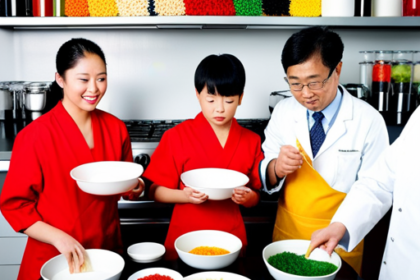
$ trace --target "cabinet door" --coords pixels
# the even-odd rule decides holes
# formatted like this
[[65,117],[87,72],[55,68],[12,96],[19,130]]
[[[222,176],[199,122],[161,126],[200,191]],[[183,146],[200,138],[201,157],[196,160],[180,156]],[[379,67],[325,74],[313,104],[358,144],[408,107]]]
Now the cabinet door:
[[0,238],[3,237],[26,237],[26,235],[21,233],[16,233],[1,213],[0,211]]
[[0,271],[1,279],[4,280],[15,280],[17,279],[20,266],[21,265],[0,265]]
[[0,265],[17,265],[21,263],[24,251],[26,246],[27,240],[27,238],[0,238]]
[[4,280],[16,280],[19,273],[19,269],[20,265],[0,265],[0,271],[1,279]]

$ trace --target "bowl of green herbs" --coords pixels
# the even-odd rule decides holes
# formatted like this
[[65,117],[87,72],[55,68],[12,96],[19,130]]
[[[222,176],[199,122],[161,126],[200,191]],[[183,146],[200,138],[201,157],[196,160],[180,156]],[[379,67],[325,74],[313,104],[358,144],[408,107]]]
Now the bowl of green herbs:
[[316,248],[308,259],[305,258],[305,254],[309,246],[310,242],[309,240],[283,240],[281,241],[273,242],[265,247],[263,251],[263,259],[266,266],[272,276],[277,280],[295,280],[300,279],[323,280],[333,280],[341,267],[341,259],[335,251],[330,257],[325,251]]

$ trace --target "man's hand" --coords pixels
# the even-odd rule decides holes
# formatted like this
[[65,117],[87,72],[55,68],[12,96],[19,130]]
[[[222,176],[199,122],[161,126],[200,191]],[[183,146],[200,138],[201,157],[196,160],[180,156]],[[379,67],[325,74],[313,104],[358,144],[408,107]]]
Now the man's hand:
[[318,247],[326,251],[330,256],[338,243],[343,237],[346,232],[346,228],[343,223],[338,222],[334,222],[326,228],[316,231],[312,234],[311,241],[309,248],[308,253],[312,252],[314,249]]
[[275,163],[275,175],[280,178],[282,178],[289,174],[290,174],[299,169],[303,162],[303,158],[299,151],[299,150],[294,147],[289,145],[286,145],[281,147],[279,155]]

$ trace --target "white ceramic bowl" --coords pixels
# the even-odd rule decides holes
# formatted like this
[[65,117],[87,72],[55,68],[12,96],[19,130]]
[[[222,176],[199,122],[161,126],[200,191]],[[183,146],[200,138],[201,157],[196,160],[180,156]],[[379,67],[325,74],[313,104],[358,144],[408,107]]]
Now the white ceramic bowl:
[[[175,248],[181,260],[190,266],[198,269],[209,270],[219,269],[230,265],[236,260],[242,247],[242,243],[240,239],[234,235],[226,232],[213,230],[203,230],[201,231],[195,231],[187,233],[177,238],[175,242]],[[211,256],[205,255],[200,255],[189,253],[192,249],[201,246],[213,246],[227,250],[231,253],[228,254]]]
[[232,273],[215,271],[209,271],[207,272],[203,272],[194,274],[184,278],[184,280],[197,280],[212,279],[217,280],[221,279],[226,280],[250,280],[250,279],[240,275]]
[[70,173],[71,177],[76,180],[80,189],[87,193],[98,195],[111,195],[120,194],[131,190],[138,185],[138,179],[143,172],[143,167],[140,165],[132,162],[112,161],[101,161],[81,165],[73,169]]
[[237,171],[227,169],[213,168],[204,168],[202,169],[197,169],[188,171],[181,174],[181,179],[185,185],[192,188],[204,193],[208,195],[210,200],[222,200],[226,199],[231,198],[234,187],[235,188],[246,185],[250,179],[246,175]]
[[144,243],[139,243],[131,245],[127,250],[128,255],[132,258],[133,261],[141,263],[147,263],[156,261],[160,259],[161,259],[165,252],[165,248],[162,244],[151,242],[142,242]]
[[107,250],[97,249],[88,249],[86,250],[92,266],[93,272],[87,272],[74,274],[70,274],[68,264],[63,254],[51,259],[44,264],[41,269],[41,275],[43,279],[48,280],[118,280],[124,267],[125,263],[122,257],[116,253]]
[[311,276],[313,277],[295,275],[283,272],[272,266],[268,262],[269,257],[286,251],[300,255],[304,255],[309,247],[310,241],[308,240],[283,240],[281,241],[274,242],[266,246],[263,251],[263,258],[264,262],[270,273],[276,280],[301,280],[305,279],[316,280],[333,280],[341,267],[341,260],[338,254],[337,255],[334,251],[331,257],[324,251],[320,249],[315,249],[311,254],[309,259],[313,259],[321,261],[326,261],[331,263],[337,266],[338,268],[336,271],[328,275],[322,276]]
[[168,276],[174,279],[175,280],[183,280],[183,276],[179,273],[177,271],[165,268],[148,268],[139,271],[131,275],[128,279],[129,280],[136,280],[142,277],[145,277],[150,275],[159,274],[163,276]]

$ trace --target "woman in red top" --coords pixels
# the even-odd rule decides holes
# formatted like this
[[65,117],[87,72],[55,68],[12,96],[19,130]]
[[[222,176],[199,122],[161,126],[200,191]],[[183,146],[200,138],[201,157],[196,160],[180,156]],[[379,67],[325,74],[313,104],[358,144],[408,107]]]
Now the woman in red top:
[[[98,161],[132,161],[131,144],[127,130],[123,122],[111,115],[96,108],[107,88],[107,74],[104,53],[95,43],[84,39],[72,39],[61,46],[57,54],[56,61],[57,70],[56,81],[62,90],[63,98],[53,109],[28,125],[17,135],[14,145],[9,169],[0,198],[0,207],[4,216],[15,230],[29,235],[19,274],[18,280],[36,280],[40,278],[40,270],[43,264],[51,258],[61,253],[66,257],[71,273],[80,271],[80,267],[84,262],[84,248],[99,248],[122,252],[122,245],[117,205],[120,196],[97,196],[86,193],[79,189],[76,183],[70,176],[70,171],[75,167],[86,163]],[[139,187],[128,195],[139,195],[145,187],[139,179]]]
[[[195,74],[195,80],[196,94],[202,110],[193,120],[188,120],[167,131],[164,135],[153,155],[144,176],[154,183],[151,187],[150,194],[157,202],[176,203],[173,213],[165,243],[167,251],[165,259],[177,259],[177,254],[174,247],[175,240],[181,235],[191,231],[208,229],[225,231],[233,234],[240,238],[245,249],[247,242],[245,228],[238,204],[248,207],[256,205],[259,200],[259,190],[261,186],[258,168],[263,156],[261,149],[260,136],[240,126],[234,117],[237,107],[241,104],[245,82],[245,71],[240,61],[232,55],[225,54],[219,56],[213,55],[206,57],[199,65]],[[231,199],[219,201],[207,200],[207,195],[185,186],[180,179],[180,175],[184,172],[200,168],[224,168],[238,171],[247,175],[250,179],[247,186],[235,189]]]

